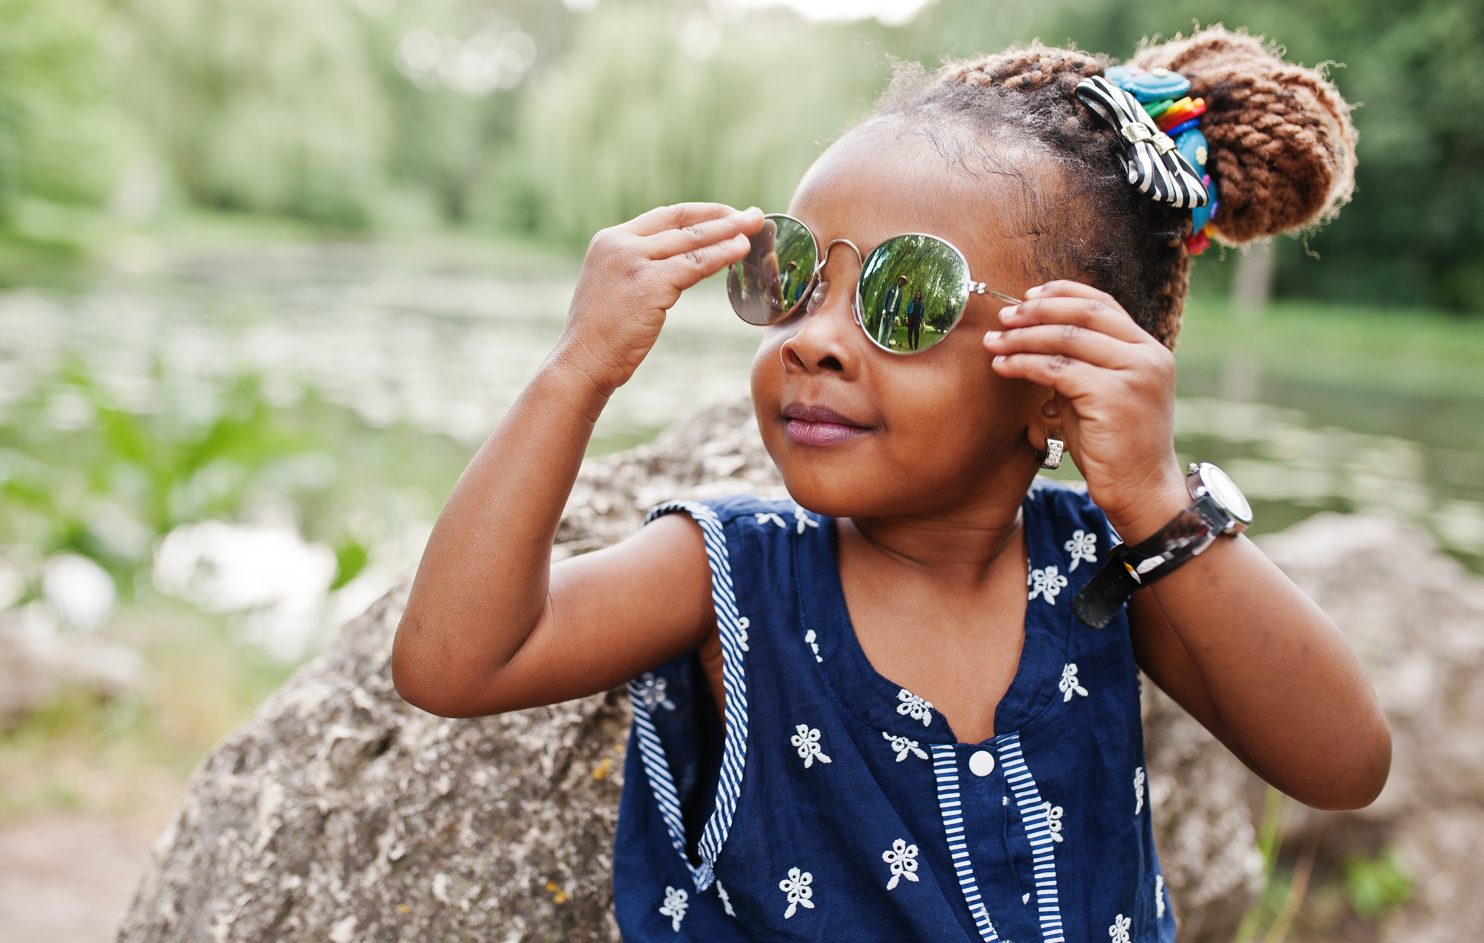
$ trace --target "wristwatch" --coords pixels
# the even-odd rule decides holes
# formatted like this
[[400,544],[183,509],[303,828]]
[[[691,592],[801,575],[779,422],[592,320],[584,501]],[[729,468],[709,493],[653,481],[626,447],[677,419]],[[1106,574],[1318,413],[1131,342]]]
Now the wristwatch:
[[1156,533],[1134,546],[1120,543],[1113,548],[1102,568],[1079,592],[1073,600],[1074,611],[1082,621],[1095,628],[1104,627],[1134,591],[1160,578],[1203,551],[1220,536],[1240,534],[1252,521],[1251,507],[1242,492],[1222,470],[1210,462],[1189,463],[1186,481],[1193,503],[1178,513]]

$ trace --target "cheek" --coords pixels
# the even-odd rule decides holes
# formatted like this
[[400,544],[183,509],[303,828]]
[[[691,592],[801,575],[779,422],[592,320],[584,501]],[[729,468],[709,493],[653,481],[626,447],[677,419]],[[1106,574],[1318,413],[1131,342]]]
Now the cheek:
[[750,373],[750,384],[752,396],[755,403],[759,403],[777,389],[777,382],[782,365],[776,341],[766,336],[760,344],[753,361]]
[[987,362],[983,372],[956,370],[950,375],[919,384],[913,389],[899,389],[897,394],[904,403],[909,396],[914,407],[899,414],[903,444],[925,456],[932,455],[950,463],[972,456],[977,459],[1003,450],[1007,442],[1020,434],[1025,405],[1025,383],[990,375]]

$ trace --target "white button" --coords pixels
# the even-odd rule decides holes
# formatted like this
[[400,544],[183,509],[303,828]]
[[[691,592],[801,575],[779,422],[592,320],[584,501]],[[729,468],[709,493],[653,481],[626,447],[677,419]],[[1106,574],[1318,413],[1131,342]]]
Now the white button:
[[975,775],[983,777],[988,775],[994,770],[994,760],[992,754],[987,751],[981,750],[971,755],[969,762],[969,768]]

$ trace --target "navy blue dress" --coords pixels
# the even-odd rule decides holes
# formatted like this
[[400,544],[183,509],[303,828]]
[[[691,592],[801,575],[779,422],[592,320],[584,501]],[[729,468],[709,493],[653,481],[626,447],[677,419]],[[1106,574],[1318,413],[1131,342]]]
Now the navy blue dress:
[[1025,639],[1017,672],[996,710],[993,738],[962,744],[931,703],[875,670],[850,625],[839,574],[834,520],[784,500],[744,495],[660,504],[644,520],[682,511],[696,518],[705,536],[723,656],[725,736],[697,653],[681,655],[629,682],[633,710],[616,835],[613,878],[616,916],[625,941],[1013,941],[1019,943],[1174,941],[1175,923],[1153,842],[1139,706],[1139,678],[1131,647],[1126,609],[1102,630],[1090,630],[1073,615],[1070,602],[1117,537],[1084,491],[1038,477],[1023,501],[1023,520],[1029,557]]

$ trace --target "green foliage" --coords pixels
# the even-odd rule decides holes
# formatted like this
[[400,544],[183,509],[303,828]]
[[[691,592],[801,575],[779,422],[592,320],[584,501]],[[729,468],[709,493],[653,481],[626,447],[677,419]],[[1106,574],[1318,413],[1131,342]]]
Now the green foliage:
[[1365,920],[1375,920],[1394,908],[1406,903],[1411,897],[1413,890],[1412,880],[1398,864],[1391,851],[1375,857],[1353,856],[1346,859],[1342,867],[1342,879],[1347,900],[1356,914]]
[[332,591],[337,590],[348,583],[363,571],[369,561],[370,550],[364,543],[347,535],[335,547],[337,566],[336,573],[328,590]]
[[[143,413],[119,404],[109,390],[77,363],[64,364],[54,383],[33,391],[13,406],[11,418],[0,428],[0,454],[6,458],[0,478],[0,544],[32,547],[41,558],[67,551],[88,557],[110,573],[123,601],[133,600],[138,577],[151,565],[156,543],[179,524],[210,518],[232,519],[269,482],[265,472],[292,457],[316,449],[313,439],[292,427],[265,401],[257,374],[241,374],[217,390],[183,391],[184,379],[156,358],[151,372],[158,399]],[[348,545],[339,554],[347,580],[365,564]],[[82,435],[59,434],[54,425],[63,415]],[[28,595],[35,595],[37,574],[32,573]]]
[[160,154],[190,199],[208,206],[297,216],[335,225],[356,226],[368,223],[381,186],[388,131],[385,105],[367,60],[368,51],[352,9],[342,0],[302,3],[292,0],[124,0],[115,12],[117,73],[129,79],[120,92],[131,114],[146,127]]
[[709,200],[783,210],[794,185],[827,141],[863,113],[889,70],[885,60],[784,13],[727,25],[724,41],[711,54],[698,58],[682,40],[684,21],[675,4],[604,4],[583,19],[566,60],[535,86],[522,102],[518,160],[530,203],[539,208],[533,220],[537,230],[583,246],[598,229],[621,222],[656,205],[687,200]]
[[103,15],[102,4],[88,0],[54,4],[43,0],[0,0],[0,143],[0,234],[35,241],[19,217],[20,204],[39,201],[99,207],[109,194],[118,165],[120,123],[105,99],[107,75],[95,55],[95,31]]

